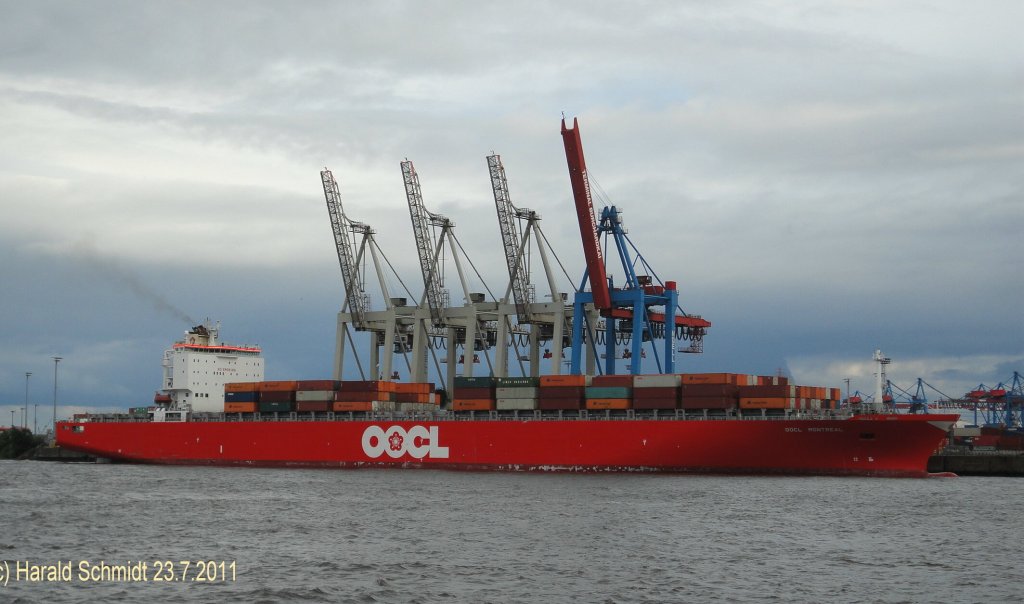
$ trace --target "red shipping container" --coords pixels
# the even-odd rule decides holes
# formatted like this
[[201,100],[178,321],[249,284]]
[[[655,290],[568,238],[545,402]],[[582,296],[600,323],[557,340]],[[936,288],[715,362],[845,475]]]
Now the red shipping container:
[[[740,391],[740,387],[729,384],[683,384],[680,388],[680,394],[683,398],[690,397],[729,397],[736,398]],[[758,387],[746,387],[744,388],[759,388]]]
[[737,407],[737,399],[728,397],[682,397],[680,401],[680,407],[684,409],[731,409]]
[[334,380],[299,380],[297,384],[296,390],[311,391],[316,391],[337,390],[342,382]]
[[225,383],[224,388],[224,392],[257,392],[257,382],[244,382],[240,383]]
[[333,404],[327,401],[298,401],[296,404],[296,411],[301,412],[323,412],[332,410]]
[[458,387],[453,389],[455,390],[452,398],[479,399],[495,398],[495,388],[479,387]]
[[355,402],[378,401],[391,401],[394,394],[390,392],[372,391],[359,391],[353,392],[339,391],[335,393],[334,400],[337,402]]
[[633,403],[633,408],[639,410],[662,409],[676,409],[679,403],[677,397],[647,398],[643,398],[639,399],[634,396]]
[[224,406],[224,411],[227,413],[241,413],[246,412],[250,413],[256,411],[257,402],[227,402]]
[[572,399],[582,399],[585,393],[585,387],[554,387],[556,386],[546,387],[543,386],[538,388],[538,398],[551,399],[567,398]]
[[629,409],[631,401],[624,398],[620,399],[616,398],[600,398],[596,399],[586,399],[586,409],[595,410],[615,409],[616,410]]
[[633,387],[633,375],[597,375],[592,377],[591,382],[591,386],[598,387]]
[[294,402],[295,398],[295,391],[264,391],[260,393],[260,402],[277,403]]
[[679,395],[679,389],[672,387],[650,387],[648,388],[634,388],[632,392],[632,397],[634,401],[646,399],[668,399],[677,400]]

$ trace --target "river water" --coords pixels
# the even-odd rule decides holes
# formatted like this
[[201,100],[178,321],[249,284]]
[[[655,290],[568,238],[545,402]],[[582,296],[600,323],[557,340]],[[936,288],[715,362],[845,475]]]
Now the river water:
[[642,475],[509,474],[420,470],[304,470],[10,462],[0,462],[0,567],[0,602],[467,602],[1021,602],[1024,480],[1009,478],[944,478],[912,479]]

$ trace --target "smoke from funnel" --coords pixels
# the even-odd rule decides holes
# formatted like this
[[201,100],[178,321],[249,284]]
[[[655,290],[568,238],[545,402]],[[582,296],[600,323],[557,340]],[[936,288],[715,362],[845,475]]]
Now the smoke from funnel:
[[174,305],[160,294],[148,286],[138,277],[120,265],[112,259],[102,257],[91,241],[83,240],[75,244],[72,251],[75,258],[83,262],[95,271],[101,275],[123,284],[140,299],[151,304],[156,310],[185,322],[190,326],[197,324],[189,315]]

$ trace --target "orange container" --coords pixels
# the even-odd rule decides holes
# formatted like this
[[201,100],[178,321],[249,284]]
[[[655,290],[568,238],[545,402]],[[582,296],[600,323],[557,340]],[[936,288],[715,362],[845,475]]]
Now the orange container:
[[242,382],[240,383],[224,383],[224,392],[256,392],[258,383],[256,382]]
[[780,397],[740,397],[739,402],[740,409],[785,409],[792,408],[791,403],[792,399]]
[[609,398],[605,399],[586,399],[586,408],[593,410],[618,409],[630,409],[630,399],[620,398]]
[[335,401],[332,406],[334,412],[371,411],[373,406],[372,402],[366,401]]
[[458,411],[483,411],[495,409],[495,400],[491,399],[455,399],[453,402],[453,410]]
[[539,377],[539,384],[541,387],[550,386],[567,386],[571,387],[586,386],[586,380],[587,376],[583,375],[548,375]]
[[738,383],[736,374],[726,373],[696,373],[694,374],[681,374],[683,384],[704,384],[727,385],[734,385]]
[[279,392],[284,391],[293,391],[297,390],[297,381],[293,380],[288,381],[271,381],[257,382],[256,390],[262,392],[275,391]]
[[394,393],[413,394],[428,394],[433,391],[433,383],[417,383],[419,382],[407,383],[391,382]]
[[256,411],[257,403],[253,402],[226,402],[224,405],[224,413],[251,413]]

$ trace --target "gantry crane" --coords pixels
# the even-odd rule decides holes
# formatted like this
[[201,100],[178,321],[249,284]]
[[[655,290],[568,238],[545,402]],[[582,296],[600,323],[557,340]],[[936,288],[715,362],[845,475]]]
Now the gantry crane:
[[[426,381],[427,352],[431,342],[442,339],[446,342],[448,367],[446,385],[450,389],[453,384],[456,369],[455,346],[460,342],[470,357],[473,351],[486,351],[496,340],[496,331],[487,319],[493,323],[498,303],[487,303],[483,294],[471,293],[458,251],[461,247],[454,234],[454,223],[445,216],[429,212],[424,203],[418,175],[411,160],[404,160],[401,165],[407,200],[425,289],[421,304],[428,307],[431,326],[429,330],[424,322],[418,319],[413,336],[413,381]],[[453,308],[449,304],[449,296],[444,288],[442,264],[446,244],[451,253],[464,295],[464,306]],[[474,368],[471,361],[464,362],[463,375],[472,376]],[[433,228],[441,229],[435,238]],[[490,358],[485,354],[490,367]]]
[[[514,207],[510,196],[504,167],[499,154],[486,157],[509,278],[509,283],[501,302],[506,305],[512,296],[519,331],[529,325],[529,359],[531,375],[538,375],[540,370],[540,342],[551,341],[558,354],[551,354],[551,374],[561,373],[561,351],[563,347],[564,328],[568,321],[563,296],[559,289],[548,255],[549,246],[540,227],[540,217],[534,210]],[[552,300],[550,304],[536,302],[535,288],[530,279],[530,258],[531,242],[535,242]],[[506,375],[507,356],[503,347],[498,347],[497,375]],[[511,326],[504,320],[499,323],[498,342],[505,341]],[[525,221],[526,225],[521,230],[520,223]]]
[[[586,263],[584,278],[574,300],[571,373],[582,373],[581,365],[584,343],[589,342],[593,346],[597,340],[595,318],[588,310],[589,305],[604,319],[605,373],[616,374],[615,351],[616,333],[624,334],[632,342],[630,373],[642,374],[642,341],[660,339],[663,345],[664,364],[655,345],[654,358],[659,373],[675,373],[675,339],[689,339],[693,344],[683,352],[701,352],[703,337],[711,324],[701,317],[684,313],[678,306],[678,292],[674,281],[660,281],[626,235],[620,210],[615,206],[604,206],[599,218],[595,213],[578,124],[575,118],[572,128],[568,128],[563,117],[561,129]],[[625,284],[616,288],[609,278],[600,238],[603,234],[612,240],[625,275]],[[643,267],[648,274],[636,274],[637,266]],[[584,291],[589,278],[590,291]],[[660,313],[650,309],[662,306]],[[584,322],[589,332],[584,335]]]
[[[392,298],[384,274],[383,255],[374,238],[375,233],[369,225],[349,219],[344,212],[338,185],[331,171],[326,168],[320,173],[346,294],[338,319],[333,375],[335,379],[343,379],[346,342],[352,347],[360,376],[367,377],[355,347],[355,341],[349,333],[350,325],[357,331],[371,331],[368,372],[375,377],[391,376],[393,372],[393,353],[406,353],[416,307],[405,307],[404,298]],[[381,311],[370,311],[369,297],[365,289],[362,269],[368,250],[386,308]],[[360,236],[358,244],[350,239],[350,233]],[[383,361],[379,352],[382,345],[384,349]]]

